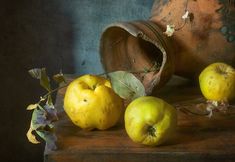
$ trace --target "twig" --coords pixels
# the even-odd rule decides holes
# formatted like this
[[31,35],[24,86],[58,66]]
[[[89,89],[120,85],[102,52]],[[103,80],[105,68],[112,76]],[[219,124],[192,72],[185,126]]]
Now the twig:
[[52,90],[43,96],[42,98],[45,99],[50,95],[55,92],[59,90],[68,86],[70,84],[66,84],[64,85],[59,87]]

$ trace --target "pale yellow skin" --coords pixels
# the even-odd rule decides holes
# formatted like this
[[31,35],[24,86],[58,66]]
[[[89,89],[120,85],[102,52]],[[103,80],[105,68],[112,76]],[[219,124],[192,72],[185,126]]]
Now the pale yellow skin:
[[74,124],[84,129],[90,130],[96,128],[100,130],[104,130],[109,128],[115,125],[118,121],[120,117],[124,110],[123,104],[123,100],[114,92],[109,81],[105,78],[92,75],[84,75],[77,79],[76,79],[70,83],[66,91],[64,99],[64,109],[67,114]]
[[[125,119],[125,128],[128,135],[133,141],[139,143],[147,145],[154,146],[159,145],[165,142],[172,136],[175,129],[177,125],[177,112],[175,108],[174,108],[163,100],[155,97],[149,96],[145,96],[136,99],[129,104],[125,112],[124,121]],[[152,132],[151,132],[150,129],[156,130]]]
[[213,63],[208,66],[203,70],[199,76],[199,82],[201,91],[205,98],[212,101],[227,102],[230,100],[234,99],[235,95],[235,71],[233,67],[224,63]]

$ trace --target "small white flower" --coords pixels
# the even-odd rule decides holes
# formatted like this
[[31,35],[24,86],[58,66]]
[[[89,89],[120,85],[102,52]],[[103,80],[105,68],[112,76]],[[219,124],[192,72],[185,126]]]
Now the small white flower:
[[163,33],[169,37],[171,37],[175,31],[175,25],[167,25],[166,31]]
[[218,107],[219,103],[218,105],[218,101],[214,101],[214,99],[211,103],[213,106]]
[[182,19],[186,20],[187,19],[189,18],[189,11],[186,11],[184,15],[183,14]]

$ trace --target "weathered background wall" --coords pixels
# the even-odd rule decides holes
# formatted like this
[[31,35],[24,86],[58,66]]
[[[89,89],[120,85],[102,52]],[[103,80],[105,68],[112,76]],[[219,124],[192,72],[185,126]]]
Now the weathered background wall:
[[110,0],[10,0],[0,0],[0,77],[1,92],[0,101],[1,124],[0,133],[0,155],[1,161],[42,161],[44,144],[39,145],[35,145],[28,143],[25,134],[29,126],[29,122],[31,117],[31,113],[25,110],[26,106],[31,103],[38,101],[38,97],[45,92],[39,86],[38,81],[33,79],[28,75],[27,71],[32,68],[39,67],[46,67],[50,75],[58,73],[61,68],[64,73],[75,73],[79,74],[90,73],[98,73],[102,71],[102,67],[99,60],[99,39],[103,28],[110,23],[118,21],[124,21],[140,19],[148,19],[153,1],[154,0],[120,0],[116,1]]

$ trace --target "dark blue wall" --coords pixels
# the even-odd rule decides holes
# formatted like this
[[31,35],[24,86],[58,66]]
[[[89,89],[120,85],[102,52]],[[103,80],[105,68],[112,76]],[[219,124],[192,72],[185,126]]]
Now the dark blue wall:
[[33,79],[27,74],[27,70],[37,67],[46,67],[50,75],[59,72],[60,68],[65,73],[75,73],[79,74],[90,73],[100,73],[102,69],[99,59],[99,39],[104,27],[109,24],[118,21],[129,21],[137,19],[148,19],[153,1],[154,0],[57,0],[0,0],[0,86],[1,84],[0,99],[1,103],[0,106],[1,120],[0,137],[1,141],[0,148],[0,155],[1,161],[42,161],[44,143],[40,145],[35,145],[28,143],[25,134],[29,126],[29,122],[31,117],[31,113],[25,110],[27,105],[38,101],[38,97],[45,92],[39,87],[38,81]]
[[[75,68],[75,72],[80,74],[89,72],[94,73],[98,73],[102,71],[102,68],[99,61],[99,57],[98,50],[100,36],[104,27],[113,22],[122,21],[129,21],[137,19],[148,19],[148,18],[152,4],[152,0],[143,1],[143,0],[121,0],[116,1],[110,0],[74,0],[64,1],[58,0],[57,3],[59,3],[58,10],[63,15],[65,19],[69,19],[70,21],[71,32],[73,33],[73,42],[71,42],[73,45],[70,52],[74,58]],[[44,10],[50,10],[50,7],[46,7],[48,8]],[[50,5],[54,5],[53,3]]]
[[116,0],[117,1],[109,0],[88,0],[80,1],[70,1],[64,5],[62,10],[68,14],[72,15],[72,26],[74,33],[74,46],[72,50],[73,55],[75,60],[75,68],[76,73],[88,73],[86,72],[99,73],[102,69],[99,60],[99,56],[98,52],[99,42],[100,37],[103,30],[108,24],[119,21],[129,21],[137,19],[148,19],[150,12],[152,4],[152,0]]

